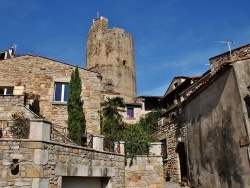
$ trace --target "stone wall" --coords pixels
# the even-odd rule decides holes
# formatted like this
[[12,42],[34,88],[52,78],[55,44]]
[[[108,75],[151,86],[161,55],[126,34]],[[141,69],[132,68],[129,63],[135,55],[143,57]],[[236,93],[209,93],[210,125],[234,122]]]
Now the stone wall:
[[[238,70],[234,70],[234,65],[225,72],[221,73],[216,80],[211,83],[207,83],[207,87],[189,101],[184,107],[185,111],[186,124],[187,128],[188,157],[190,173],[190,178],[192,187],[250,187],[250,172],[249,167],[248,144],[244,145],[241,145],[241,139],[246,137],[247,135],[246,129],[249,124],[249,120],[243,109],[245,109],[244,98],[248,93],[246,86],[242,91],[242,85],[243,83],[247,84],[249,80],[249,62],[244,61],[237,65]],[[236,77],[235,72],[239,75]]]
[[3,135],[2,136],[6,138],[11,137],[12,137],[12,134],[10,132],[10,128],[12,121],[12,114],[16,114],[23,113],[25,117],[30,118],[34,118],[35,114],[28,108],[24,106],[24,96],[22,95],[0,95],[0,127],[2,130]]
[[161,143],[151,143],[149,154],[151,155],[146,156],[137,156],[133,159],[132,164],[130,166],[131,158],[127,159],[127,164],[125,168],[125,187],[128,188],[163,188],[164,186],[164,176],[162,159],[161,150]]
[[87,43],[87,57],[86,68],[90,70],[94,70],[98,72],[102,75],[102,91],[116,94],[121,97],[123,97],[126,103],[134,103],[136,98],[136,80],[134,58],[133,40],[131,35],[127,33],[122,29],[118,28],[108,29],[108,19],[101,17],[94,20],[88,36]]
[[[109,187],[116,188],[124,188],[124,156],[116,154],[102,152],[76,146],[72,146],[51,142],[47,142],[31,140],[6,140],[0,139],[0,147],[1,151],[0,156],[0,187],[12,187],[35,188],[39,187],[60,188],[62,181],[62,176],[100,177],[109,177]],[[15,172],[10,169],[10,165],[12,164],[14,159],[18,159],[19,166],[18,172]]]
[[[63,177],[68,177],[68,181],[73,177],[77,178],[82,181],[101,181],[106,186],[111,187],[124,187],[124,155],[121,155],[108,152],[103,152],[103,136],[99,135],[95,135],[93,139],[93,149],[59,143],[51,141],[51,123],[42,119],[32,119],[30,123],[29,135],[29,139],[0,139],[0,141],[6,142],[1,149],[3,150],[2,158],[0,155],[0,160],[7,169],[3,168],[3,177],[0,173],[0,184],[4,186],[7,184],[11,187],[47,187],[61,187],[63,184]],[[124,144],[120,143],[120,151],[124,154]],[[18,175],[22,170],[20,169],[24,169],[20,179]],[[18,179],[17,182],[13,179]],[[8,167],[9,169],[10,173],[8,173]]]
[[35,114],[27,108],[24,105],[24,96],[22,95],[0,95],[0,120],[10,120],[12,115],[12,114],[17,113],[23,112],[25,115],[25,116],[30,118],[34,117]]
[[43,188],[61,188],[63,185],[63,177],[79,177],[83,181],[89,181],[91,177],[98,178],[104,181],[105,186],[112,188],[135,188],[163,188],[164,184],[164,177],[161,150],[161,142],[154,142],[150,143],[149,152],[149,156],[136,156],[131,167],[129,160],[125,169],[124,142],[116,143],[116,147],[119,147],[120,154],[103,151],[103,136],[98,135],[94,136],[93,143],[93,149],[61,143],[51,141],[50,135],[51,133],[51,123],[42,119],[32,119],[30,125],[29,139],[22,139],[0,138],[0,187],[30,187],[35,188],[39,187]]
[[[11,86],[20,85],[24,86],[24,92],[32,92],[36,94],[40,95],[40,110],[42,115],[48,120],[55,124],[66,127],[67,115],[67,108],[66,103],[62,102],[54,102],[54,89],[55,82],[64,82],[69,83],[72,70],[75,68],[74,66],[38,56],[26,55],[0,61],[0,70],[1,74],[0,81],[0,86]],[[98,111],[100,108],[100,86],[101,82],[99,74],[94,72],[88,71],[84,69],[79,68],[79,71],[82,82],[82,98],[84,102],[83,108],[85,114],[87,129],[89,133],[98,134],[100,133],[100,120]]]
[[231,50],[231,55],[232,55],[230,58],[230,52],[227,52],[211,58],[209,59],[210,61],[211,70],[212,72],[214,71],[222,65],[222,64],[231,59],[231,60],[247,56],[250,56],[250,44],[244,46],[242,46],[233,50]]
[[131,159],[128,160],[128,164],[125,169],[126,178],[125,183],[125,187],[128,188],[163,188],[164,186],[164,177],[162,160],[162,156],[137,156],[133,161],[133,165],[129,167],[129,163]]
[[167,153],[165,153],[165,158],[163,159],[163,163],[165,174],[168,170],[169,172],[171,177],[171,181],[178,182],[180,182],[182,177],[181,176],[181,170],[185,169],[181,169],[179,155],[177,151],[178,144],[182,143],[186,144],[186,130],[185,128],[184,117],[181,115],[172,121],[166,121],[162,120],[161,128],[159,134],[159,138],[162,140],[166,140],[166,146],[165,150],[162,151]]

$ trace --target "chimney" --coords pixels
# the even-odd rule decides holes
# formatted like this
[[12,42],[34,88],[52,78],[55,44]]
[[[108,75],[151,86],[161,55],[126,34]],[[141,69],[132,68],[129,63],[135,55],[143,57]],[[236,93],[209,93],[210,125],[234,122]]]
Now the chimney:
[[10,58],[14,57],[14,53],[16,48],[16,45],[12,45],[14,46],[8,49],[10,50],[7,50],[0,52],[0,60],[10,59]]

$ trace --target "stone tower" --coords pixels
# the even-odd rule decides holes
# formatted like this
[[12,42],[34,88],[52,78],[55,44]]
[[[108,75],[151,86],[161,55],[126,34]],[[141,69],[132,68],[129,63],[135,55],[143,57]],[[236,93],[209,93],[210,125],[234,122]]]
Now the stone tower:
[[100,17],[100,18],[93,20],[93,24],[89,32],[87,40],[86,68],[100,73],[102,76],[102,93],[107,96],[118,96],[123,97],[126,103],[134,103],[136,98],[136,81],[135,68],[134,57],[133,40],[131,35],[127,33],[122,29],[118,28],[108,29],[108,21],[105,17]]

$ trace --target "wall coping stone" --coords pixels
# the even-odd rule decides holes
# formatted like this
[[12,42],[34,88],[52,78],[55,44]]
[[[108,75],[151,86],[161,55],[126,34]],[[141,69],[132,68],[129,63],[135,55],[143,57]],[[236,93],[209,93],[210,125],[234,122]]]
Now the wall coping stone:
[[68,144],[61,143],[59,142],[49,141],[45,141],[30,139],[24,139],[8,138],[0,138],[0,142],[5,141],[22,142],[38,142],[42,143],[51,144],[62,146],[69,147],[77,149],[82,149],[92,151],[98,153],[110,154],[118,156],[125,156],[122,154],[116,153],[105,151],[101,151],[90,148],[85,147],[81,146],[72,145]]
[[29,120],[32,122],[44,122],[49,124],[53,124],[51,122],[45,119],[39,118],[33,118]]

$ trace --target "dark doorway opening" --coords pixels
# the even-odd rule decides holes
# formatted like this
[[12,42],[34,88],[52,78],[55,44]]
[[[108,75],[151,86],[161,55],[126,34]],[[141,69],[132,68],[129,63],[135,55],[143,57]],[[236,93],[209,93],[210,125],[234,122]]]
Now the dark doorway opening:
[[178,142],[177,146],[176,151],[177,152],[179,156],[180,168],[181,175],[181,179],[186,178],[187,178],[187,161],[185,149],[185,145],[184,142]]

